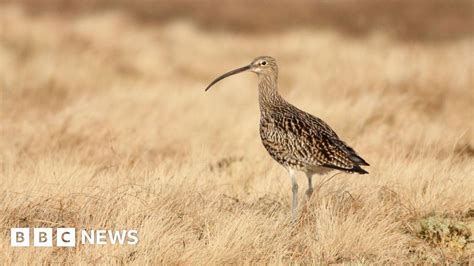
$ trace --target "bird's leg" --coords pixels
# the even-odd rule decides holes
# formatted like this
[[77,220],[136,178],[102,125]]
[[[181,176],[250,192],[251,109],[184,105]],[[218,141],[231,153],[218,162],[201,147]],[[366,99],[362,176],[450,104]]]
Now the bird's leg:
[[298,185],[295,172],[293,169],[289,168],[288,167],[288,171],[291,178],[292,184],[292,221],[294,222],[296,221],[297,213],[298,195]]
[[309,172],[306,172],[306,174],[308,181],[308,189],[306,191],[306,195],[309,199],[310,198],[313,192],[312,179],[313,174]]

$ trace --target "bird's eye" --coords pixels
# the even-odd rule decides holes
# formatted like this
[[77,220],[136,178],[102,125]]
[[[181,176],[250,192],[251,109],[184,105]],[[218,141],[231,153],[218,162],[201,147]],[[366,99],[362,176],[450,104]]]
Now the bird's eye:
[[261,65],[266,65],[268,63],[265,61],[263,61],[262,60]]

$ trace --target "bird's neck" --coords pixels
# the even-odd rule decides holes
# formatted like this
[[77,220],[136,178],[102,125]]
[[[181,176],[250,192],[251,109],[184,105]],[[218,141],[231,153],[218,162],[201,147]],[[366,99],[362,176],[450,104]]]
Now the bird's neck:
[[278,106],[282,102],[284,102],[283,98],[279,94],[278,92],[277,75],[262,75],[264,74],[258,76],[258,94],[260,110],[263,115],[266,110],[274,106]]

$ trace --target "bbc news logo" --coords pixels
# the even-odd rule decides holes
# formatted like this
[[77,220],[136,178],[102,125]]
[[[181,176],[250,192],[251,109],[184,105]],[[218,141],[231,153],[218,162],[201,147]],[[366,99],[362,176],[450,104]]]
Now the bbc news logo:
[[11,228],[11,247],[26,247],[30,246],[41,247],[53,247],[53,241],[55,246],[60,247],[74,247],[79,244],[84,245],[103,245],[107,244],[118,245],[136,245],[138,242],[138,234],[137,230],[122,230],[118,231],[110,230],[80,230],[78,238],[76,239],[76,228],[55,228],[56,238],[54,242],[53,228],[33,228],[33,230],[29,228]]

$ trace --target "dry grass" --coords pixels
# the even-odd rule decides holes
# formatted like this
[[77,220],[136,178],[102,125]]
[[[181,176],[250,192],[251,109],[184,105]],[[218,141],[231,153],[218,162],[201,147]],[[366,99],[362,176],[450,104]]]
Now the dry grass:
[[[66,263],[152,263],[175,264],[266,263],[336,263],[473,262],[472,231],[473,223],[474,153],[472,36],[440,43],[405,42],[394,40],[380,31],[356,40],[327,30],[296,29],[260,35],[205,31],[184,20],[162,24],[144,25],[117,11],[86,14],[67,20],[54,14],[29,16],[16,6],[3,5],[0,49],[1,91],[0,258],[3,263],[59,262]],[[370,163],[370,175],[339,175],[322,187],[303,208],[297,226],[289,223],[290,180],[284,170],[269,158],[258,137],[258,109],[256,97],[256,78],[250,73],[228,79],[206,94],[202,89],[219,73],[247,63],[261,53],[272,55],[279,60],[281,92],[290,102],[324,119]],[[82,246],[72,249],[10,248],[8,228],[17,226],[138,229],[140,242],[137,246]],[[428,230],[439,226],[420,226],[429,217],[441,217],[466,229],[456,239],[464,237],[464,245],[449,245],[450,230],[444,241],[430,241]]]
[[330,29],[354,36],[364,37],[374,31],[383,29],[385,33],[401,40],[447,41],[468,36],[474,34],[474,21],[473,0],[457,0],[453,1],[439,0],[359,0],[355,1],[339,0],[293,0],[290,5],[287,0],[263,0],[259,1],[249,0],[184,0],[162,1],[140,0],[31,0],[2,0],[22,4],[31,15],[51,13],[68,17],[109,10],[125,10],[134,20],[147,23],[163,23],[180,18],[186,17],[207,30],[221,30],[237,32],[277,32],[283,29],[292,29],[302,27],[315,30]]

